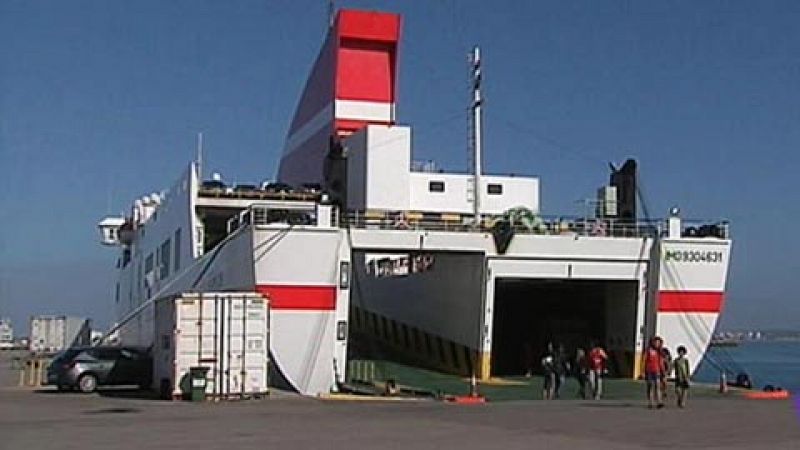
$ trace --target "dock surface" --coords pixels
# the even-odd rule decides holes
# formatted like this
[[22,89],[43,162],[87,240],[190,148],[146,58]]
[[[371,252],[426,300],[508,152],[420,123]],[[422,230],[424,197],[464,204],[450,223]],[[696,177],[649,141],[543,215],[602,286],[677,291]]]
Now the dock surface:
[[59,393],[49,388],[37,390],[13,386],[13,374],[2,366],[0,394],[0,433],[3,449],[140,449],[145,448],[202,450],[263,448],[310,449],[328,448],[477,449],[497,448],[596,449],[600,448],[629,449],[647,448],[796,449],[800,438],[800,419],[795,401],[757,401],[734,397],[700,397],[691,399],[687,409],[680,410],[671,405],[662,410],[648,410],[643,399],[587,401],[580,400],[491,402],[481,405],[455,405],[432,401],[416,402],[376,402],[326,401],[282,395],[260,400],[219,403],[194,403],[151,400],[134,391],[110,390],[95,394]]

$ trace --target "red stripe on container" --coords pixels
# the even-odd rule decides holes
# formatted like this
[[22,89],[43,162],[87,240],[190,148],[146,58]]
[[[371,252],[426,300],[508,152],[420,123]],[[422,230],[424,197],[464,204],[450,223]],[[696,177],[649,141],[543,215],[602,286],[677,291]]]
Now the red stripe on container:
[[660,291],[658,297],[658,312],[679,312],[702,313],[717,313],[721,312],[725,293],[719,292],[691,291]]
[[269,300],[271,309],[278,310],[305,310],[328,311],[334,310],[336,305],[336,286],[281,285],[257,285],[256,291],[266,296]]

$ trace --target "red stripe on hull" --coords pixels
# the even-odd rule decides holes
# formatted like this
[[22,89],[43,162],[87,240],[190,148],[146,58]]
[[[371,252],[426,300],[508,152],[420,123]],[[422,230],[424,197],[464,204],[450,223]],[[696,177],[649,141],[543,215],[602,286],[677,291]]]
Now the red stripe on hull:
[[724,297],[724,292],[678,291],[660,291],[658,297],[658,312],[677,312],[700,313],[720,313],[722,309]]
[[279,285],[257,285],[256,291],[266,296],[269,300],[271,309],[276,310],[298,310],[331,311],[335,309],[336,305],[336,286]]

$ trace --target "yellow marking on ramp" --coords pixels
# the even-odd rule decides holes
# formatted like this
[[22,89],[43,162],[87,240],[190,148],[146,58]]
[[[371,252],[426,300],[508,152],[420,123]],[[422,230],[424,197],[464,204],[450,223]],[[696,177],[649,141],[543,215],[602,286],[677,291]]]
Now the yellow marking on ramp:
[[[492,377],[488,379],[484,380],[480,380],[479,384],[483,385],[494,386],[523,386],[528,384],[523,381]],[[467,382],[469,382],[469,378],[463,379]]]

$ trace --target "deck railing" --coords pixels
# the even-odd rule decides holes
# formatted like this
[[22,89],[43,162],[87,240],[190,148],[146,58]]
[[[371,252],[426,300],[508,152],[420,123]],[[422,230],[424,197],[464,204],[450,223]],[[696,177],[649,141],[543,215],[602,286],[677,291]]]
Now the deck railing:
[[[564,235],[633,238],[666,236],[668,228],[667,219],[639,220],[635,221],[607,218],[552,216],[534,216],[482,215],[479,223],[475,223],[474,216],[468,214],[428,213],[402,211],[356,210],[339,215],[337,208],[331,208],[330,222],[322,226],[337,226],[361,229],[392,230],[414,230],[456,232],[489,232],[505,229],[517,234]],[[229,233],[244,225],[259,225],[282,224],[319,226],[316,208],[298,204],[292,205],[288,204],[279,206],[254,204],[229,220],[228,225]],[[729,226],[726,221],[683,219],[681,223],[681,237],[712,237],[725,239],[730,237]]]
[[[360,229],[399,230],[420,230],[458,232],[491,232],[501,225],[520,234],[597,236],[602,237],[644,237],[667,236],[667,219],[641,220],[634,221],[608,218],[570,217],[560,216],[536,216],[532,218],[510,218],[504,215],[482,215],[479,223],[475,223],[473,215],[406,212],[376,211],[351,211],[342,216],[342,225]],[[729,238],[728,224],[724,221],[698,220],[682,220],[682,235],[686,237],[706,237]],[[508,224],[497,225],[504,222]]]

